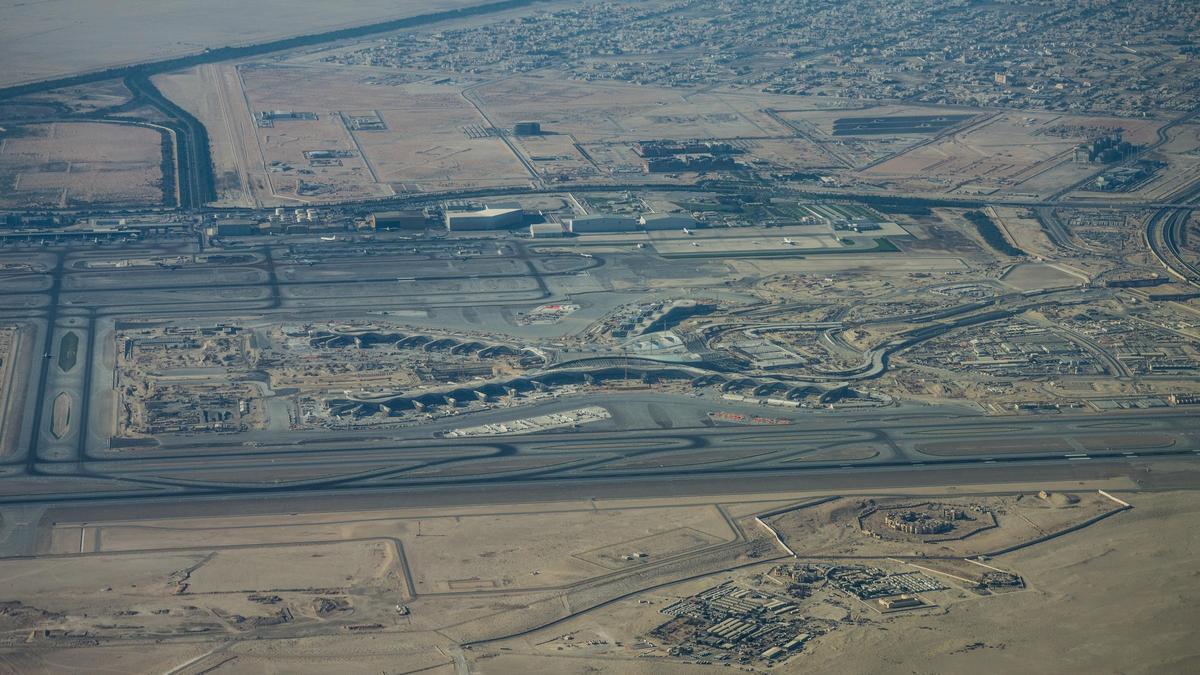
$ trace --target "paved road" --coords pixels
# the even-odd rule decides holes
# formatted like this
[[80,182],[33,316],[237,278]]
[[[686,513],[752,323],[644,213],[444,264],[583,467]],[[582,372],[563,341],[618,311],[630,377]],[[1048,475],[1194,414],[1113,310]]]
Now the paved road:
[[1145,240],[1148,247],[1157,260],[1170,274],[1178,279],[1194,286],[1200,287],[1200,266],[1189,261],[1182,249],[1183,232],[1190,218],[1190,212],[1182,209],[1162,209],[1148,221],[1145,232]]

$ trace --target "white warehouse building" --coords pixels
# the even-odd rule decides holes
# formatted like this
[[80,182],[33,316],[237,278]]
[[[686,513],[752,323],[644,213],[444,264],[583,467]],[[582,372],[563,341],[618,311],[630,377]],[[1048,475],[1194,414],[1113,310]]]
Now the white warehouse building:
[[570,231],[575,234],[629,232],[637,231],[639,222],[635,217],[611,214],[594,214],[574,217],[568,220]]
[[646,230],[666,230],[673,229],[694,228],[698,226],[698,222],[689,215],[677,213],[654,213],[641,216],[641,225]]
[[565,236],[565,232],[563,227],[560,223],[547,222],[545,223],[534,223],[530,225],[530,234],[532,238],[552,238]]
[[446,211],[444,218],[446,228],[451,231],[465,231],[492,230],[524,224],[524,211],[520,208],[488,208],[477,211]]

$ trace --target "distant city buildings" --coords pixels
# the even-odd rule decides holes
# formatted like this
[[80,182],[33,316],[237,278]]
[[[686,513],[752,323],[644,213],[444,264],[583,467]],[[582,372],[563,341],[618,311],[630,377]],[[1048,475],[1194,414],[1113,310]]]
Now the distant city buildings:
[[[931,3],[912,0],[864,5],[808,0],[725,0],[696,13],[694,0],[657,7],[623,3],[571,7],[479,27],[450,28],[434,34],[409,33],[327,58],[341,63],[461,73],[517,74],[559,68],[571,79],[675,87],[728,86],[784,94],[1083,112],[1139,116],[1165,110],[1186,111],[1200,104],[1200,75],[1193,36],[1200,32],[1200,4],[1172,2],[1024,5],[1020,13],[985,3]],[[519,122],[512,131],[518,136],[539,133]]]

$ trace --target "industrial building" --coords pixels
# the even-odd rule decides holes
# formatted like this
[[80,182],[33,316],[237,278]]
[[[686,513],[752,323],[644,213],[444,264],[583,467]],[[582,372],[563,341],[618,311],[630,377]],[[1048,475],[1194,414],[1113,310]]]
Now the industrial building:
[[519,121],[514,123],[513,128],[513,134],[517,136],[535,136],[541,134],[541,126],[539,122],[535,121]]
[[216,223],[208,228],[206,232],[210,237],[217,236],[253,236],[261,233],[261,228],[258,222],[254,220],[244,219],[227,219]]
[[640,141],[633,144],[633,150],[640,157],[645,158],[700,154],[719,155],[726,155],[743,154],[744,150],[725,142],[697,140],[680,142],[669,140],[654,140],[652,141]]
[[916,597],[903,595],[898,597],[888,598],[880,598],[876,601],[885,610],[905,609],[925,606],[925,604],[922,600]]
[[648,231],[693,228],[698,226],[698,222],[689,215],[678,213],[655,213],[642,215],[640,222],[643,228]]
[[534,238],[548,238],[563,237],[566,233],[563,226],[558,223],[548,223],[535,223],[530,225],[530,235]]
[[570,231],[576,234],[622,232],[632,232],[638,229],[639,221],[635,217],[612,214],[591,214],[568,219]]
[[384,230],[424,230],[427,224],[427,219],[425,213],[417,208],[410,210],[392,211],[372,213],[369,219],[371,229]]
[[664,173],[688,171],[712,171],[737,169],[738,165],[731,155],[699,154],[697,155],[672,155],[646,158],[643,164],[643,170],[647,173]]
[[269,128],[273,127],[275,121],[314,121],[319,118],[315,113],[309,112],[288,111],[280,110],[258,112],[255,116],[256,121],[259,127]]
[[520,225],[524,222],[524,211],[520,208],[500,208],[487,207],[477,211],[446,211],[444,215],[444,222],[447,229],[451,231],[467,231],[492,230]]

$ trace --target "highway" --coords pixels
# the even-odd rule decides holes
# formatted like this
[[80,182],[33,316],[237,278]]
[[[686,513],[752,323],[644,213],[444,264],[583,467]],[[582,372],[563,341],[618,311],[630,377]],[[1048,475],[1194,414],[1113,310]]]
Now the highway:
[[1034,209],[1036,216],[1044,231],[1052,243],[1066,251],[1084,255],[1092,253],[1079,243],[1067,227],[1060,221],[1053,207],[1043,206]]
[[133,96],[133,101],[145,103],[170,120],[168,126],[173,130],[174,150],[174,160],[177,174],[177,205],[184,210],[197,209],[216,198],[213,168],[207,130],[196,118],[166,97],[153,84],[146,73],[127,76],[123,82]]
[[1183,282],[1200,287],[1200,267],[1185,258],[1181,248],[1184,235],[1184,229],[1187,225],[1191,212],[1181,209],[1163,209],[1156,213],[1148,222],[1145,230],[1144,237],[1147,246],[1154,256],[1170,275]]

